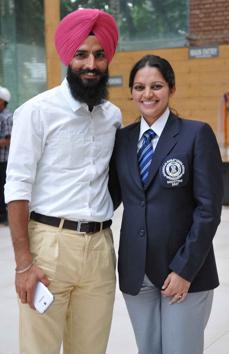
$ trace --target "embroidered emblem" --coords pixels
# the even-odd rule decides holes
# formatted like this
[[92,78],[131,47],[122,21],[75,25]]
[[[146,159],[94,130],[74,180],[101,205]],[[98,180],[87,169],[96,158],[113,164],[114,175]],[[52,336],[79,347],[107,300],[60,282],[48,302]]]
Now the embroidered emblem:
[[163,164],[162,171],[163,175],[166,179],[167,184],[171,184],[172,186],[176,186],[183,182],[182,176],[183,176],[185,172],[185,167],[181,160],[175,159],[170,159]]

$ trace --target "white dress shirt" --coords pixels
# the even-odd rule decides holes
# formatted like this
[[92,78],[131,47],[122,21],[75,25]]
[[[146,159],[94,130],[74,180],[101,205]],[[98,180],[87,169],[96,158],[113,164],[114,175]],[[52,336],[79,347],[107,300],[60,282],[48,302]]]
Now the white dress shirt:
[[15,113],[7,171],[7,178],[5,188],[5,197],[6,203],[16,200],[29,200],[30,210],[46,215],[60,217],[72,220],[96,221],[100,222],[110,219],[113,214],[113,204],[107,187],[109,163],[113,148],[116,130],[121,124],[121,111],[109,101],[105,101],[90,112],[87,105],[77,101],[72,97],[66,78],[61,85],[38,95],[27,102],[17,109]]
[[139,150],[144,140],[143,138],[143,134],[149,129],[152,129],[156,134],[156,135],[152,140],[153,150],[155,150],[157,144],[164,128],[167,122],[170,112],[169,108],[167,108],[163,114],[150,126],[148,124],[145,120],[143,116],[141,118],[140,127],[140,131],[138,145],[137,149]]

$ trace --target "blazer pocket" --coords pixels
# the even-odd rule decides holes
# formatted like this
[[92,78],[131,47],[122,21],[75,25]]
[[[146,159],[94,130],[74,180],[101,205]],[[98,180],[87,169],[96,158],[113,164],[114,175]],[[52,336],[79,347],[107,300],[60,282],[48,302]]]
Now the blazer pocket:
[[160,182],[163,187],[168,188],[181,187],[185,186],[188,182],[189,178],[189,174],[190,174],[188,162],[186,156],[182,155],[173,155],[171,156],[167,156],[167,157],[162,163],[159,170],[160,178]]

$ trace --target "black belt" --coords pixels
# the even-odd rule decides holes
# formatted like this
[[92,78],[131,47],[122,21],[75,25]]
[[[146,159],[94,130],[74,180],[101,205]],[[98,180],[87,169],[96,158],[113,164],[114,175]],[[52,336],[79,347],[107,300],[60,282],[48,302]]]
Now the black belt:
[[[101,222],[87,222],[81,221],[77,222],[69,220],[64,220],[63,227],[64,228],[72,230],[79,232],[90,233],[95,233],[103,229],[110,227],[112,221],[110,220],[105,221],[100,223]],[[42,223],[56,227],[59,227],[61,220],[61,218],[43,215],[32,211],[29,218],[38,222]]]

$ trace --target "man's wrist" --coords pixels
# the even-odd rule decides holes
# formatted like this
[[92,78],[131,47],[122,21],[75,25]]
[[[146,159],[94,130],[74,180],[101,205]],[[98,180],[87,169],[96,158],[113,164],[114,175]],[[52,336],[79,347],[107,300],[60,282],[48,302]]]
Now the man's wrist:
[[29,267],[28,271],[31,268],[34,262],[33,263],[33,258],[30,252],[29,251],[27,252],[17,252],[15,259],[16,266],[15,271],[17,273],[22,273],[26,271],[25,269]]
[[18,266],[15,268],[15,272],[18,274],[20,274],[24,273],[32,268],[33,264],[33,261],[28,264],[23,266],[18,267],[20,266]]

